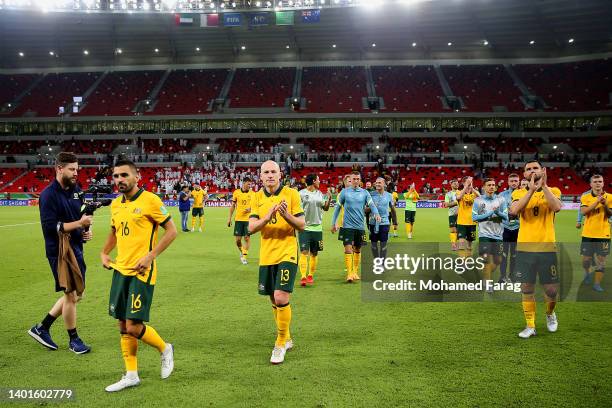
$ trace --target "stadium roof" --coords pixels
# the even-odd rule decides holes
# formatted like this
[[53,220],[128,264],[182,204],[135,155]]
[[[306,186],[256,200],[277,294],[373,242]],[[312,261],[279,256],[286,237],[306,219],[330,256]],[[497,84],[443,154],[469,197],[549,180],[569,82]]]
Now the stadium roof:
[[272,24],[260,27],[249,27],[245,20],[240,27],[200,28],[200,15],[195,15],[191,26],[177,26],[173,13],[109,13],[53,12],[0,10],[0,69],[65,67],[258,62],[276,62],[353,60],[367,62],[381,60],[554,58],[578,55],[612,52],[612,10],[609,0],[433,0],[409,5],[382,2],[380,7],[358,7],[322,9],[319,23],[303,23],[297,14],[294,25],[278,26]]

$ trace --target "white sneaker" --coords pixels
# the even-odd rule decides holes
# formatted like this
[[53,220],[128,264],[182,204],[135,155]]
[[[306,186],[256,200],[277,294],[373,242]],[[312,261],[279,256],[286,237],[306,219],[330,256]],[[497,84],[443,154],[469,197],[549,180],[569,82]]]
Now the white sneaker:
[[195,231],[195,227],[192,227],[191,232],[194,232]]
[[247,258],[242,255],[240,258],[241,262],[243,265],[247,265],[248,263]]
[[290,339],[286,341],[285,346],[285,351],[288,351],[292,349],[293,347],[293,343],[292,339]]
[[284,360],[286,352],[286,348],[284,347],[279,346],[275,346],[272,353],[270,360],[271,363],[276,365],[277,364],[281,364]]
[[408,235],[408,239],[412,239],[412,233],[409,233]]
[[517,335],[520,337],[526,339],[532,336],[536,336],[536,332],[535,328],[527,327]]
[[201,227],[197,230],[200,232],[202,232],[202,228]]
[[140,384],[140,380],[138,376],[134,378],[128,377],[127,375],[123,375],[120,381],[110,385],[105,388],[105,391],[110,392],[115,392],[120,391],[126,388],[137,386]]
[[169,343],[166,343],[166,349],[161,354],[161,378],[164,379],[168,378],[173,371],[174,367],[173,345]]
[[557,318],[555,313],[554,312],[550,315],[546,314],[546,318],[547,328],[549,332],[556,332],[558,328],[558,323]]

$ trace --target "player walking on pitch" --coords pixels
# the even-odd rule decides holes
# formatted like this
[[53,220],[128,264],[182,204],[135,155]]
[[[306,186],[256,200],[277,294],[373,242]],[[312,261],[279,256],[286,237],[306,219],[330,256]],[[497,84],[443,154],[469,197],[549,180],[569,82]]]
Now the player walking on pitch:
[[479,249],[479,255],[486,259],[486,263],[483,272],[483,279],[489,293],[493,292],[491,279],[494,271],[500,264],[503,251],[503,230],[502,221],[508,220],[507,208],[506,203],[503,198],[495,194],[496,182],[492,177],[485,180],[484,187],[485,194],[475,199],[473,206],[472,216],[474,221],[478,223]]
[[319,177],[315,174],[309,174],[305,179],[307,187],[299,192],[305,215],[305,230],[299,233],[299,242],[301,254],[299,258],[299,266],[301,277],[300,286],[312,285],[314,282],[314,275],[318,261],[318,253],[323,250],[323,234],[322,223],[323,211],[328,211],[331,200],[331,195],[329,192],[324,196],[319,189],[320,185]]
[[526,339],[536,334],[535,324],[536,304],[534,292],[537,276],[543,286],[545,294],[547,330],[551,332],[556,332],[558,327],[558,321],[555,313],[555,309],[559,287],[554,222],[556,213],[561,210],[560,191],[557,187],[548,187],[546,171],[539,162],[534,160],[526,163],[524,169],[524,178],[529,180],[527,189],[519,189],[512,193],[512,204],[510,208],[510,215],[519,216],[520,227],[517,242],[517,250],[515,276],[517,281],[521,283],[522,304],[527,327],[517,335]]
[[[251,203],[255,192],[251,191],[251,179],[247,177],[243,179],[241,188],[234,191],[232,195],[232,203],[230,207],[227,226],[231,227],[233,213],[236,212],[235,218],[234,235],[237,248],[240,252],[240,261],[245,265],[248,263],[247,258],[250,245],[250,237],[248,231],[249,216],[251,211]],[[241,242],[244,238],[244,243]]]
[[297,268],[298,245],[295,232],[304,230],[305,226],[304,214],[300,201],[300,195],[297,190],[281,185],[280,180],[281,174],[279,165],[273,161],[265,161],[261,167],[261,179],[264,186],[254,196],[251,205],[251,211],[249,223],[249,234],[261,233],[259,279],[259,294],[270,296],[277,329],[277,336],[270,360],[271,364],[281,364],[284,360],[286,351],[292,348],[293,344],[290,333],[290,325],[292,314],[290,303],[290,295],[293,289]]
[[604,183],[604,179],[602,175],[596,174],[590,177],[591,193],[581,196],[581,213],[586,217],[582,234],[581,254],[583,258],[583,266],[585,270],[585,283],[590,284],[593,279],[591,269],[591,265],[595,259],[593,290],[600,292],[604,291],[601,284],[605,268],[606,258],[609,254],[610,250],[610,228],[609,217],[612,216],[612,196],[603,190]]
[[365,207],[368,206],[374,215],[375,221],[380,223],[381,219],[377,209],[373,204],[370,194],[364,189],[359,186],[361,182],[361,177],[359,171],[352,171],[351,186],[341,191],[332,219],[332,225],[331,230],[333,234],[340,228],[337,223],[341,205],[344,210],[344,214],[341,232],[338,237],[343,241],[344,247],[344,256],[347,273],[346,280],[349,283],[360,279],[358,272],[360,263],[361,247],[364,240],[365,230],[364,223],[365,211]]
[[[177,230],[167,210],[159,197],[138,187],[139,175],[134,163],[127,160],[118,160],[113,170],[113,179],[121,195],[111,202],[111,230],[100,255],[102,264],[105,268],[113,270],[113,275],[109,303],[109,314],[119,321],[120,341],[126,372],[120,381],[106,387],[106,391],[115,392],[140,384],[137,368],[138,339],[156,349],[161,353],[161,379],[169,377],[174,367],[173,345],[164,341],[153,327],[143,323],[148,321],[157,275],[157,264],[156,259],[172,242],[176,238]],[[159,226],[166,230],[158,244],[157,237]],[[117,256],[115,261],[111,260],[110,253],[117,246]]]

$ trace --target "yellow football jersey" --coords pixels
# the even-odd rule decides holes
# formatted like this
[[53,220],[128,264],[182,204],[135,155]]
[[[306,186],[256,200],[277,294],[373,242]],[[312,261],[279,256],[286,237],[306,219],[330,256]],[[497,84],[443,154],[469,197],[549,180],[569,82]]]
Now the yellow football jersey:
[[206,195],[206,191],[202,189],[198,190],[194,189],[191,193],[192,196],[194,200],[193,204],[193,208],[203,208],[204,195],[205,196]]
[[[263,266],[270,265],[276,265],[282,262],[286,262],[297,263],[298,245],[295,230],[284,218],[277,213],[261,230],[260,257],[259,264]],[[270,194],[263,188],[254,194],[251,206],[251,212],[250,217],[255,218],[259,218],[266,215],[273,206],[285,200],[288,205],[288,211],[295,216],[299,216],[304,214],[301,204],[300,196],[298,191],[289,187],[281,186],[275,193]]]
[[252,190],[244,191],[241,189],[236,189],[233,193],[232,197],[232,201],[236,204],[235,217],[235,221],[248,221],[251,210],[251,204],[253,197],[256,194]]
[[[555,244],[556,240],[554,227],[555,213],[549,207],[543,191],[540,190],[533,193],[531,198],[519,216],[520,227],[517,242],[517,250],[527,252],[555,252]],[[517,201],[529,193],[526,189],[517,189],[512,194],[512,202]],[[561,192],[557,187],[549,187],[552,193],[555,197],[560,198]],[[534,243],[542,243],[542,245],[534,245]]]
[[130,200],[126,200],[122,194],[111,202],[111,226],[114,230],[117,243],[117,259],[109,265],[122,274],[128,276],[135,276],[142,281],[154,285],[156,281],[157,271],[156,260],[152,262],[151,269],[140,275],[135,267],[139,259],[147,255],[157,243],[158,228],[172,219],[160,198],[156,195],[146,191],[141,188]]
[[476,225],[472,218],[472,209],[474,201],[477,196],[473,193],[465,193],[462,197],[458,202],[458,213],[457,224],[470,226],[471,225]]
[[392,194],[392,198],[394,206],[397,202],[399,197],[398,193],[394,191]]
[[[592,238],[610,238],[610,224],[603,208],[603,204],[598,204],[595,208],[584,217],[586,218],[583,229],[582,234],[583,237]],[[587,207],[592,205],[599,198],[591,193],[581,196],[581,207]],[[603,196],[607,207],[612,209],[612,195],[604,192]]]

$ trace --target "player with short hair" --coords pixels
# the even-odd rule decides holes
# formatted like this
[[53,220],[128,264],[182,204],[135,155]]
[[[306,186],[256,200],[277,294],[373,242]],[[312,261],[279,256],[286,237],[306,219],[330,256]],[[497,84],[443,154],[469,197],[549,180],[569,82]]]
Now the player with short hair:
[[297,268],[298,245],[295,232],[304,230],[305,226],[304,212],[301,206],[300,195],[297,190],[281,185],[281,173],[279,165],[270,160],[263,163],[261,167],[261,178],[263,186],[253,197],[251,204],[251,212],[249,222],[249,231],[251,235],[261,231],[260,257],[258,294],[269,296],[271,301],[277,329],[277,336],[270,360],[271,364],[281,364],[284,360],[286,351],[292,348],[293,344],[290,333],[290,325],[292,314],[290,303],[290,295],[293,289]]
[[525,179],[521,179],[520,184],[520,189],[527,189],[529,184],[529,180]]
[[[503,282],[510,281],[512,276],[512,272],[514,268],[516,256],[516,242],[518,237],[519,227],[519,222],[517,217],[510,217],[509,215],[508,219],[503,221],[503,225],[504,229],[503,234],[503,252],[502,261],[500,267],[500,276],[499,283]],[[512,202],[512,193],[519,187],[520,179],[519,175],[515,173],[511,173],[508,177],[508,188],[498,195],[505,200],[506,207],[510,206]]]
[[200,184],[194,184],[194,190],[190,193],[193,198],[192,217],[192,227],[191,232],[195,231],[196,221],[199,220],[199,224],[198,231],[201,232],[203,231],[204,221],[204,205],[207,198],[207,191],[201,188]]
[[[248,264],[247,258],[250,245],[250,237],[248,232],[249,216],[251,212],[251,203],[255,193],[251,189],[251,178],[245,177],[242,181],[241,188],[234,191],[232,195],[232,201],[229,212],[229,216],[227,226],[231,228],[232,216],[236,211],[234,229],[233,233],[236,245],[240,253],[240,260],[244,265]],[[244,238],[244,244],[241,242]]]
[[390,222],[390,214],[395,214],[395,209],[393,205],[393,199],[390,193],[385,190],[385,186],[386,182],[384,178],[378,177],[374,184],[375,190],[370,193],[371,198],[374,205],[377,209],[381,219],[378,223],[376,217],[370,214],[369,220],[369,224],[371,247],[373,258],[386,258],[387,250],[387,243],[389,234]]
[[[347,273],[346,280],[349,283],[360,279],[358,272],[359,270],[361,246],[364,241],[365,232],[364,227],[365,207],[369,206],[377,222],[382,221],[377,209],[373,204],[370,194],[364,189],[359,186],[361,182],[361,177],[358,171],[351,172],[351,187],[343,189],[338,197],[338,202],[344,209],[344,215],[342,223],[342,228],[339,234],[339,239],[342,239],[344,246],[344,256]],[[339,229],[338,218],[340,211],[340,206],[336,206],[333,214],[331,231],[334,233]]]
[[558,324],[555,309],[559,287],[559,277],[557,267],[556,242],[554,224],[555,214],[561,210],[562,204],[560,198],[561,192],[557,187],[548,187],[546,170],[537,159],[526,163],[524,167],[524,177],[530,181],[526,189],[519,189],[512,193],[512,204],[510,208],[510,215],[519,216],[520,227],[517,242],[517,252],[515,270],[515,277],[521,284],[522,304],[527,327],[519,333],[519,337],[526,339],[536,334],[535,324],[536,304],[534,293],[536,278],[540,280],[545,292],[547,328],[549,332],[557,332]]
[[[502,221],[508,220],[507,205],[503,198],[495,194],[497,186],[494,178],[487,178],[484,182],[484,195],[475,198],[473,205],[472,215],[473,221],[478,222],[479,251],[479,255],[487,260],[483,272],[483,280],[486,282],[490,281],[495,270],[501,262],[503,250],[503,229]],[[489,294],[493,292],[492,285],[487,285]]]
[[[102,264],[105,268],[113,270],[112,284],[110,289],[109,314],[119,321],[120,341],[126,372],[120,381],[106,387],[106,391],[115,392],[140,384],[137,368],[138,339],[157,349],[161,355],[161,378],[165,379],[173,372],[174,364],[173,345],[164,341],[152,326],[143,324],[148,321],[157,275],[157,265],[156,258],[176,239],[177,231],[170,215],[159,197],[138,187],[140,177],[134,163],[128,160],[118,160],[113,168],[113,179],[121,195],[111,202],[111,229],[100,255]],[[158,231],[160,226],[166,230],[163,236],[157,243]],[[117,260],[111,260],[110,253],[117,246]]]
[[299,266],[301,277],[301,286],[312,285],[314,282],[314,275],[318,261],[318,252],[323,250],[323,232],[322,225],[323,211],[328,211],[331,200],[331,193],[328,191],[325,197],[320,190],[320,180],[318,175],[313,173],[306,176],[305,181],[307,187],[299,191],[300,196],[305,215],[305,230],[299,233],[299,242],[301,254],[299,258]]
[[418,201],[420,197],[418,193],[415,188],[415,184],[413,183],[409,186],[409,191],[404,193],[405,205],[405,226],[408,239],[412,239],[412,234],[413,232],[416,214],[416,206]]
[[455,179],[450,181],[451,190],[446,193],[444,202],[443,204],[445,208],[448,208],[448,216],[449,234],[451,243],[451,247],[452,251],[457,251],[457,216],[459,207],[458,206],[457,198],[459,182]]
[[[612,196],[604,191],[604,179],[602,175],[598,174],[594,174],[590,178],[591,193],[581,197],[581,204],[580,211],[586,217],[582,234],[581,252],[585,274],[584,282],[589,285],[593,280],[593,290],[600,292],[604,291],[601,284],[605,268],[606,258],[610,252],[610,226],[609,219],[612,215]],[[591,267],[594,260],[594,281],[592,276]]]
[[458,205],[457,230],[458,246],[461,256],[470,256],[472,248],[472,243],[476,238],[476,224],[472,218],[472,208],[475,198],[481,195],[479,193],[473,186],[473,178],[468,176],[467,176],[462,179],[463,185],[463,189],[458,192],[456,196]]

